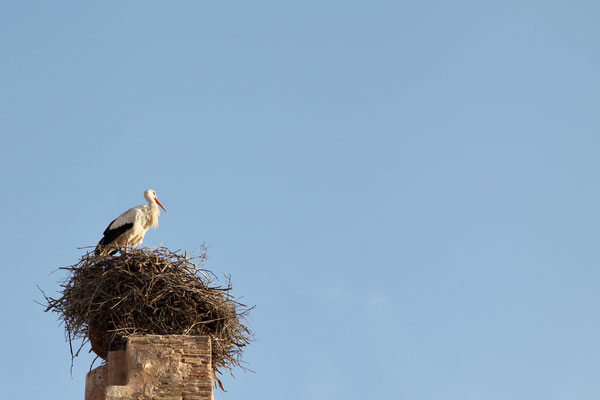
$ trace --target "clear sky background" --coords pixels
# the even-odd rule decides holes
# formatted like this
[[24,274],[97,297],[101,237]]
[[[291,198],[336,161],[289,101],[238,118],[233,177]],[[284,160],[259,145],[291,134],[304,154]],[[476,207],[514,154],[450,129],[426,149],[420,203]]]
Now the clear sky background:
[[161,215],[159,228],[148,233],[144,244],[198,252],[205,241],[209,248],[209,269],[231,275],[237,297],[256,307],[248,322],[258,338],[244,355],[254,373],[236,372],[236,378],[224,378],[228,393],[217,392],[217,399],[405,399],[409,400],[470,399],[598,399],[600,395],[600,304],[599,69],[600,7],[596,1],[244,1],[99,1],[0,1],[0,159],[1,177],[0,382],[4,399],[83,399],[85,376],[93,357],[87,354],[77,359],[71,379],[69,349],[55,315],[43,314],[36,283],[53,296],[62,273],[49,274],[58,267],[74,264],[83,253],[78,247],[94,245],[109,222],[128,208],[143,203],[142,191],[153,187],[169,212]]

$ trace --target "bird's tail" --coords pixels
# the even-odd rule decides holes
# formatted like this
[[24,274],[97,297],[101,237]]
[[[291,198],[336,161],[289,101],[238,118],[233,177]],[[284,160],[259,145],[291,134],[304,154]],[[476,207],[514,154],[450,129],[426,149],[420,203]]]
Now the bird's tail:
[[105,232],[105,235],[101,238],[96,247],[94,251],[94,256],[105,256],[115,254],[116,250],[110,253],[111,248],[117,247],[113,243],[116,238],[113,236],[107,236]]
[[118,248],[115,244],[111,243],[107,244],[103,244],[101,240],[97,245],[94,251],[94,256],[108,256],[116,254],[118,252]]

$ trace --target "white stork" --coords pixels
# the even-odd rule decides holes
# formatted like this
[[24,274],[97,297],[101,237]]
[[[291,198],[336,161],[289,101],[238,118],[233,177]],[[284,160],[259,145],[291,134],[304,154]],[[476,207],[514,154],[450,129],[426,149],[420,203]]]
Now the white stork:
[[132,247],[142,244],[145,234],[149,228],[158,226],[158,217],[160,213],[159,206],[166,212],[166,210],[162,204],[158,199],[154,190],[149,189],[144,192],[144,196],[148,203],[137,206],[126,211],[110,223],[104,232],[103,237],[99,242],[95,250],[95,254],[99,254],[105,256],[114,254],[118,251],[118,247],[126,247],[129,245]]

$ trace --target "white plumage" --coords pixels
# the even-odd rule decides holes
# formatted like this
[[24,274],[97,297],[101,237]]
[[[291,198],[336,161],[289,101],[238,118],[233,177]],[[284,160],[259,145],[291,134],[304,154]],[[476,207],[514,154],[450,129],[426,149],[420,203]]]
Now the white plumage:
[[144,192],[144,196],[148,203],[129,209],[110,223],[104,232],[104,236],[99,242],[94,253],[104,255],[111,255],[116,253],[120,247],[135,246],[142,244],[145,235],[148,229],[158,226],[158,217],[160,214],[159,205],[166,213],[166,210],[158,199],[154,190],[149,189]]

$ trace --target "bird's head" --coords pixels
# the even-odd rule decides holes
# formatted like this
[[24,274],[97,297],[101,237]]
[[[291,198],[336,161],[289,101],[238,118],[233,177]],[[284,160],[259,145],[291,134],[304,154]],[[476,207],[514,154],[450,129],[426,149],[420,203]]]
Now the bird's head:
[[167,211],[157,197],[156,193],[153,189],[149,189],[144,192],[144,196],[146,200],[150,203],[154,202],[160,206],[166,213]]

